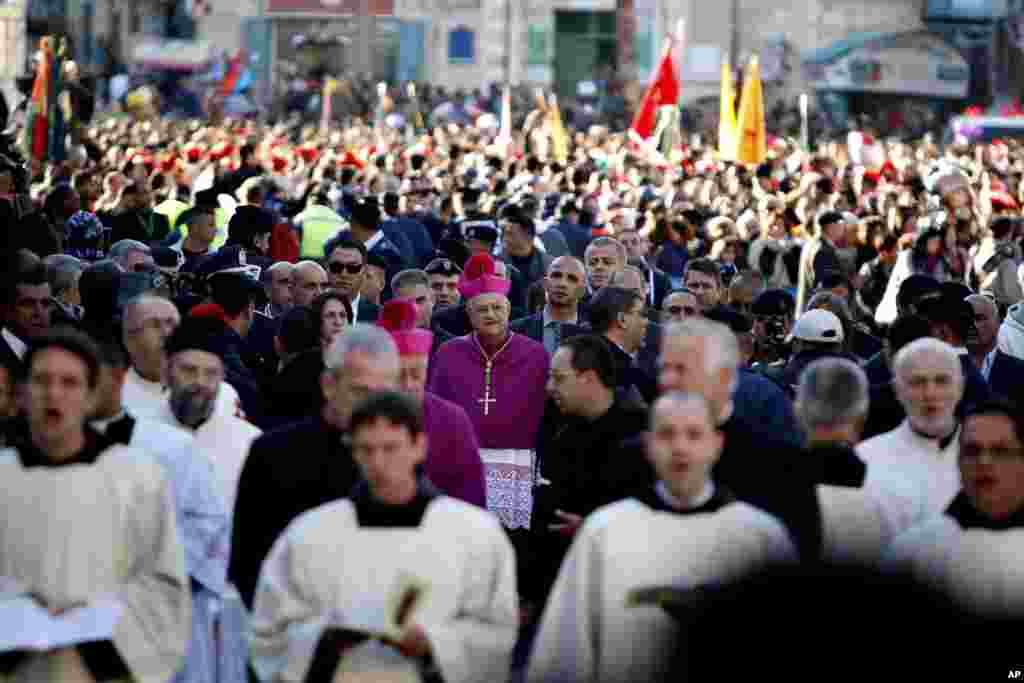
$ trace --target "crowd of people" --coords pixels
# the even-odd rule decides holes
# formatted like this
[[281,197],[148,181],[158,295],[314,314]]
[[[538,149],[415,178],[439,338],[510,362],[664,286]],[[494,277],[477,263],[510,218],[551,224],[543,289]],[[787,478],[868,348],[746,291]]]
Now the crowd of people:
[[[0,334],[0,587],[0,675],[19,681],[504,681],[656,681],[778,673],[808,679],[830,666],[850,671],[951,671],[974,653],[1005,676],[1022,665],[1013,637],[1024,603],[1024,235],[1024,149],[1015,140],[937,148],[929,142],[824,143],[811,153],[780,137],[757,167],[728,162],[710,148],[684,147],[664,156],[602,126],[570,130],[566,154],[546,112],[535,111],[506,140],[495,128],[450,124],[428,130],[357,123],[337,130],[245,122],[96,121],[60,163],[24,162],[9,139],[0,148],[0,251],[4,259]],[[891,635],[894,662],[855,655]]]

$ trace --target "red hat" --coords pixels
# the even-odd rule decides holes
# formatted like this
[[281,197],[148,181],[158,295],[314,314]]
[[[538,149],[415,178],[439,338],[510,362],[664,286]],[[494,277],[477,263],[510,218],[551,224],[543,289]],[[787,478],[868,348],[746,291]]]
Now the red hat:
[[991,199],[992,210],[1016,210],[1018,205],[1014,198],[1008,193],[1001,191],[992,192]]
[[217,304],[209,303],[195,306],[189,311],[189,316],[199,318],[211,318],[219,320],[227,324],[227,314],[223,307]]
[[364,163],[351,151],[347,151],[340,159],[338,166],[353,166],[359,169],[364,169]]
[[193,144],[186,147],[186,157],[189,163],[197,163],[202,159],[203,151],[200,146]]
[[511,282],[495,275],[495,264],[493,259],[488,253],[475,254],[466,264],[458,286],[460,293],[468,301],[480,295],[496,293],[507,297],[510,290]]
[[394,340],[401,356],[429,355],[433,344],[433,335],[430,331],[417,328],[418,310],[410,298],[397,298],[384,303],[377,325],[390,333]]
[[866,183],[870,183],[876,185],[880,182],[881,177],[881,173],[877,171],[865,171],[863,175],[863,181]]
[[298,148],[298,154],[308,163],[313,163],[319,156],[319,151],[315,145],[307,144]]

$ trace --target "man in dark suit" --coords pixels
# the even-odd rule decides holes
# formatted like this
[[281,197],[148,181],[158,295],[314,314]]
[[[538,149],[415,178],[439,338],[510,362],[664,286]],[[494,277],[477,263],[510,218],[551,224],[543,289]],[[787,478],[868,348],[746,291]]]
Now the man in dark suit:
[[1024,404],[1024,361],[1003,352],[997,348],[998,331],[1001,324],[1000,309],[992,299],[984,295],[971,295],[966,300],[973,310],[977,336],[967,342],[971,357],[990,387],[992,392],[1010,400],[1019,405]]
[[[657,376],[645,358],[641,358],[641,350],[649,332],[650,324],[645,314],[646,308],[643,297],[634,291],[615,285],[609,285],[596,293],[591,302],[589,312],[591,327],[594,333],[603,337],[610,345],[615,356],[619,390],[628,393],[636,392],[647,403],[651,403],[657,394]],[[655,355],[658,347],[654,346]]]
[[546,303],[542,312],[511,322],[512,331],[529,337],[535,341],[542,343],[552,356],[562,340],[582,331],[582,320],[579,309],[579,304],[586,290],[586,280],[585,269],[581,261],[571,256],[563,256],[553,261],[549,267],[543,281],[546,297]]
[[356,317],[355,322],[364,322],[371,323],[377,320],[380,310],[379,306],[365,300],[360,294],[364,279],[367,275],[367,251],[365,245],[346,234],[341,234],[328,244],[327,267],[330,288],[343,294],[348,297]]
[[49,330],[52,310],[51,289],[48,279],[46,268],[40,261],[17,269],[6,275],[3,291],[2,312],[3,326],[0,330],[0,352],[4,365],[19,367],[31,341]]
[[434,242],[427,228],[420,222],[410,215],[402,214],[400,210],[400,199],[398,193],[386,193],[383,198],[383,208],[387,218],[382,224],[381,229],[394,242],[396,233],[405,236],[411,244],[413,251],[406,260],[410,267],[422,267],[431,259],[434,253]]
[[373,327],[348,331],[347,353],[337,353],[337,345],[324,357],[326,368],[319,382],[326,400],[320,414],[263,435],[253,442],[240,476],[234,513],[233,532],[228,576],[238,589],[244,602],[251,608],[262,562],[280,533],[299,515],[322,504],[348,496],[360,477],[346,434],[353,405],[371,392],[393,388],[397,384],[399,371],[398,358],[388,333]]

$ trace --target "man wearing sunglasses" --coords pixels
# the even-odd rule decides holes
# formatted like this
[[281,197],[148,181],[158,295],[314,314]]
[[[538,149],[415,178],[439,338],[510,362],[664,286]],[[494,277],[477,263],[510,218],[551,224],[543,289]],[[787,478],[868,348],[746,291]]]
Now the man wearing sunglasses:
[[356,318],[353,322],[373,322],[378,318],[380,307],[363,299],[360,293],[367,273],[367,251],[364,245],[348,236],[340,236],[331,246],[327,259],[327,269],[330,288],[348,297]]

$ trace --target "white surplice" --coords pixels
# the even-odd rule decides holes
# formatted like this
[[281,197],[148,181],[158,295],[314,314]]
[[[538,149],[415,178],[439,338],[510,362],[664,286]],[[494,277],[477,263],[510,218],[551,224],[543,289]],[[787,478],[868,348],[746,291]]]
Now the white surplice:
[[959,440],[955,434],[945,448],[940,448],[939,440],[926,438],[916,433],[911,428],[906,418],[901,425],[895,429],[862,442],[855,447],[856,453],[867,465],[865,486],[901,484],[910,486],[914,493],[915,509],[909,514],[926,518],[941,514],[949,505],[960,490],[960,478],[958,466]]
[[[431,645],[434,659],[446,683],[489,683],[506,680],[518,625],[514,551],[495,516],[458,500],[442,496],[430,501],[419,528],[359,527],[355,506],[347,499],[329,503],[299,516],[279,538],[264,563],[254,602],[251,651],[252,662],[262,681],[304,681],[316,647],[326,627],[350,625],[367,612],[383,615],[388,595],[403,573],[428,586],[410,620],[423,628]],[[416,668],[392,649],[370,641],[347,653],[340,663],[341,668],[401,675],[409,680],[419,680]]]
[[130,444],[151,455],[161,464],[174,492],[178,528],[185,551],[186,569],[193,580],[192,589],[193,606],[192,633],[185,663],[171,683],[246,683],[247,644],[245,630],[246,618],[236,591],[227,583],[226,576],[231,537],[230,516],[220,494],[211,458],[201,453],[192,434],[176,427],[148,419],[136,419]]
[[[233,512],[239,478],[250,447],[253,441],[262,434],[261,430],[245,420],[215,411],[212,416],[197,429],[189,432],[194,437],[197,451],[209,458],[216,475],[217,490],[230,519]],[[167,425],[182,428],[166,401],[153,419]]]
[[894,539],[925,519],[923,502],[911,483],[895,481],[873,481],[860,488],[825,485],[818,485],[817,491],[822,517],[823,545],[823,559],[837,563],[850,562],[873,566],[878,564]]
[[529,663],[528,682],[608,682],[665,680],[680,637],[678,622],[657,606],[627,607],[627,595],[632,589],[664,586],[685,589],[737,579],[769,562],[796,560],[796,551],[782,523],[745,503],[733,502],[715,512],[680,515],[656,511],[636,499],[628,499],[597,510],[582,525],[561,568],[545,608]]
[[[24,467],[14,449],[0,451],[0,566],[0,575],[14,579],[50,604],[66,605],[110,598],[121,603],[123,611],[110,639],[135,681],[142,683],[166,683],[182,664],[190,629],[190,593],[182,546],[179,542],[171,491],[159,465],[139,450],[113,445],[92,464],[73,464],[57,467]],[[16,681],[89,681],[75,652],[67,650],[31,656],[16,669],[11,678]]]
[[951,516],[939,515],[899,536],[893,543],[885,559],[885,567],[910,571],[916,578],[945,591],[964,606],[989,616],[1021,618],[1024,614],[1024,565],[1020,561],[1024,554],[1024,529],[1017,528],[999,531],[975,528],[963,530]]

